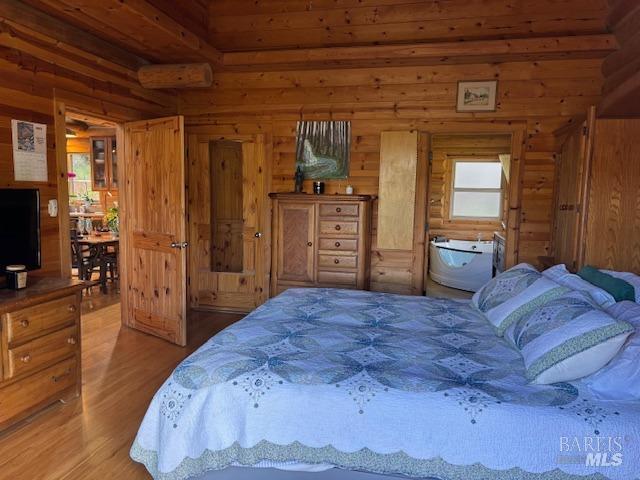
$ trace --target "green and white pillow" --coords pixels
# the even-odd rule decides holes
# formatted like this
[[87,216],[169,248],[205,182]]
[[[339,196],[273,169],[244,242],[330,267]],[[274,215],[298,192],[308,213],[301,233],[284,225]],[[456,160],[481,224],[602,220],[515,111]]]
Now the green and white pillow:
[[543,276],[531,265],[524,263],[515,266],[497,276],[480,289],[472,298],[473,303],[486,317],[495,328],[498,335],[502,336],[507,329],[525,315],[551,300],[561,296],[572,289],[561,286],[552,280]]
[[571,381],[591,374],[601,369],[616,355],[634,329],[630,323],[615,319],[597,306],[586,292],[572,291],[563,296],[553,299],[522,317],[517,323],[511,325],[505,333],[505,338],[517,348],[523,356],[527,379],[533,383],[544,384]]

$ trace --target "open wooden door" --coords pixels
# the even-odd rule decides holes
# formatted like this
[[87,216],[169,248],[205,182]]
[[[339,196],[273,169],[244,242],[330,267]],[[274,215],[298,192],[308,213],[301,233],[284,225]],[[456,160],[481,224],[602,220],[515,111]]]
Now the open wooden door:
[[186,345],[186,261],[187,255],[186,228],[184,143],[184,117],[177,116],[129,123],[125,124],[123,136],[124,153],[121,192],[121,265],[122,318],[125,325],[156,336],[180,345]]
[[220,136],[193,133],[188,135],[188,188],[190,241],[194,243],[189,252],[189,277],[190,303],[193,308],[239,312],[249,312],[267,300],[269,295],[270,255],[270,208],[268,195],[270,178],[267,161],[268,137],[263,134],[240,136]]

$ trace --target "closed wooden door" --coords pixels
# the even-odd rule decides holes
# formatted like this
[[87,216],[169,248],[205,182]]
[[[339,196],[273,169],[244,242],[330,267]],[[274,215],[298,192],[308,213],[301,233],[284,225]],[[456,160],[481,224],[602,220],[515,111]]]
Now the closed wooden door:
[[189,168],[189,230],[193,248],[189,253],[190,272],[189,277],[191,305],[195,308],[248,312],[263,303],[269,297],[270,249],[270,224],[268,206],[269,175],[266,162],[266,139],[264,135],[230,138],[222,138],[210,135],[192,134],[189,138],[188,160]]
[[124,124],[124,156],[121,167],[122,191],[121,259],[122,265],[121,286],[123,323],[131,327],[162,338],[180,345],[186,345],[186,256],[184,134],[183,117],[170,117]]
[[562,147],[558,169],[557,196],[556,202],[555,221],[554,256],[557,263],[563,263],[571,270],[575,270],[578,266],[578,260],[581,237],[581,228],[584,209],[584,198],[586,186],[586,177],[589,160],[588,156],[589,142],[587,121],[569,133]]
[[279,203],[278,208],[277,231],[278,239],[278,280],[301,282],[315,282],[314,274],[315,248],[315,227],[316,221],[315,204],[303,203]]

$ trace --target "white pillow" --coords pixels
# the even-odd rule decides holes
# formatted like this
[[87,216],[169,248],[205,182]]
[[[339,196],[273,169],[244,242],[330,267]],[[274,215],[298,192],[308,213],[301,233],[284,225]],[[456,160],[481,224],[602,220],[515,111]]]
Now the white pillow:
[[634,329],[630,323],[616,319],[597,307],[588,294],[581,291],[572,291],[548,302],[522,317],[517,324],[506,331],[505,337],[521,351],[525,365],[527,378],[535,384],[545,384],[572,381],[594,373],[603,367],[615,356]]
[[483,286],[472,298],[473,303],[486,317],[495,328],[497,335],[502,336],[507,328],[518,321],[522,316],[538,308],[545,303],[570,291],[568,287],[563,287],[551,280],[541,275],[535,268],[528,264],[520,264],[500,274]]
[[640,305],[629,301],[622,301],[609,308],[607,312],[616,319],[626,321],[634,325],[636,331],[630,335],[626,343],[619,352],[605,367],[583,380],[583,381],[596,397],[611,400],[640,400]]
[[616,303],[615,298],[608,292],[586,281],[577,275],[569,272],[564,264],[558,264],[542,272],[542,275],[552,280],[561,285],[575,290],[587,292],[597,305],[604,309],[608,308]]
[[635,291],[635,301],[640,304],[640,276],[630,272],[620,272],[608,270],[599,270],[602,272],[623,280],[627,282],[632,285]]

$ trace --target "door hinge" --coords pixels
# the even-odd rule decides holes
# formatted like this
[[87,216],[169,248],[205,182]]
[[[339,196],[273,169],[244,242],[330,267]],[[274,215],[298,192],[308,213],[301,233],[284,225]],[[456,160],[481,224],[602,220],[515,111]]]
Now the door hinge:
[[428,156],[429,165],[431,165],[433,161],[433,152],[431,151],[429,151]]
[[425,222],[425,231],[429,231],[429,223],[427,222]]
[[587,136],[589,131],[588,127],[587,126],[583,126],[582,132],[583,136]]

